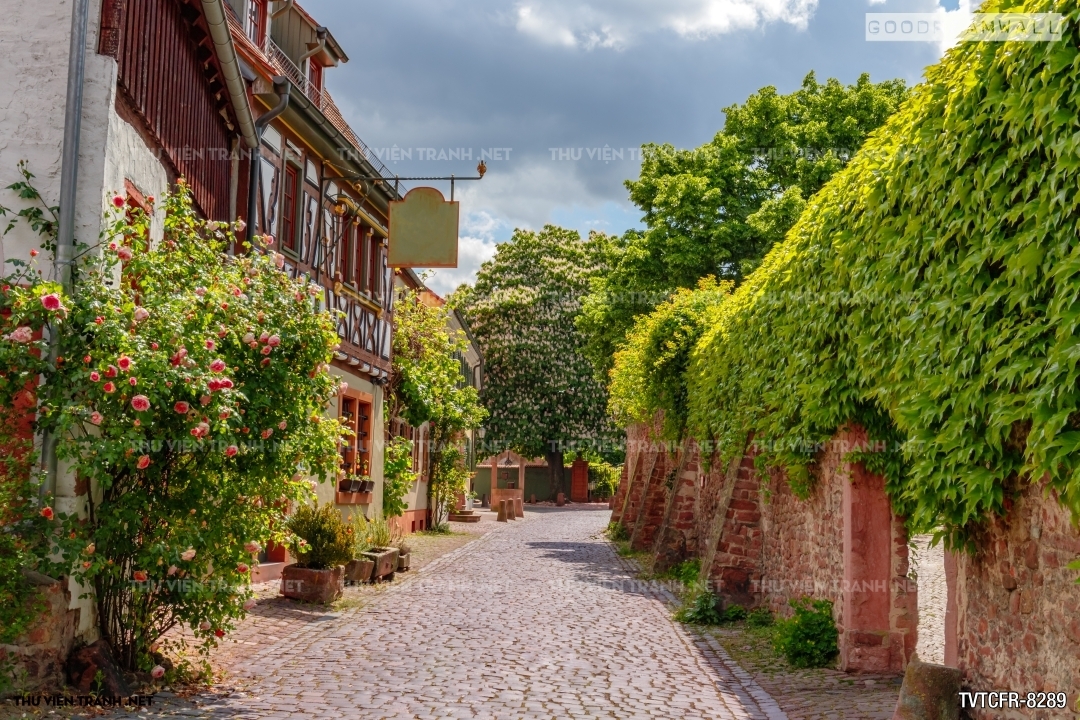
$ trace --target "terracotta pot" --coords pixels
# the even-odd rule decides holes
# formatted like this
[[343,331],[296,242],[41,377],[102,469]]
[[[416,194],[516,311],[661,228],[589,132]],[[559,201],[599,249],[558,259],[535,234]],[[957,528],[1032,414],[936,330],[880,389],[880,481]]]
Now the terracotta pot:
[[410,566],[410,557],[411,553],[399,554],[397,568],[398,571],[405,571],[409,570]]
[[398,559],[399,552],[397,548],[374,548],[367,552],[363,553],[363,556],[375,562],[375,567],[372,576],[372,581],[388,576],[392,576],[397,569]]
[[322,570],[299,567],[295,564],[291,564],[282,569],[281,592],[285,597],[303,602],[325,604],[337,599],[343,594],[345,566]]
[[372,581],[373,572],[375,567],[375,561],[365,557],[350,561],[345,567],[345,580],[349,582],[356,582],[367,583]]

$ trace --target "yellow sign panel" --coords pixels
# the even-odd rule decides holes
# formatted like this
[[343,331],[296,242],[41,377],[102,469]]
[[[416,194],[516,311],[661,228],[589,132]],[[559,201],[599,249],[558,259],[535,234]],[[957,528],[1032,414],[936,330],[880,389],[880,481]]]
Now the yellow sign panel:
[[419,187],[408,191],[403,200],[390,202],[388,253],[388,266],[400,268],[458,267],[458,237],[459,203],[455,201],[446,201],[439,190],[429,187]]

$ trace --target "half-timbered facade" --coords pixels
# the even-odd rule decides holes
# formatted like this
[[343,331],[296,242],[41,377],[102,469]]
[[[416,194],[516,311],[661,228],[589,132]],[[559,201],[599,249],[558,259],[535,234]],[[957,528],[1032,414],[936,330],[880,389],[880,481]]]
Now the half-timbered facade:
[[249,87],[256,118],[279,104],[282,90],[289,96],[287,106],[262,132],[260,152],[249,160],[258,164],[256,217],[247,219],[258,233],[273,235],[292,275],[305,276],[322,286],[324,306],[337,312],[341,344],[331,368],[347,385],[328,412],[342,419],[354,431],[354,438],[341,449],[345,469],[336,486],[319,488],[320,501],[334,501],[347,511],[357,509],[370,517],[381,512],[384,427],[383,407],[384,389],[390,372],[393,290],[392,275],[386,264],[389,203],[400,195],[389,174],[345,121],[324,84],[328,73],[349,58],[332,34],[294,1],[229,0],[231,31]]

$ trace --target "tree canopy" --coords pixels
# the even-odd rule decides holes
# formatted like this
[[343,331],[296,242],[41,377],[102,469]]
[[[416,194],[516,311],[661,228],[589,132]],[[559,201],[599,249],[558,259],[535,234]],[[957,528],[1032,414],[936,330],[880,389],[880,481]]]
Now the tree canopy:
[[693,288],[705,275],[740,282],[758,263],[771,246],[782,239],[804,208],[807,199],[847,162],[868,135],[891,115],[908,93],[901,79],[873,84],[865,73],[854,85],[845,86],[833,78],[821,85],[811,71],[798,91],[783,96],[772,86],[761,89],[742,104],[725,108],[726,125],[710,142],[691,150],[679,150],[670,145],[645,144],[639,179],[626,182],[632,202],[642,210],[646,230],[629,232],[606,243],[605,258],[611,269],[594,277],[577,324],[587,337],[586,355],[605,381],[618,348],[623,344],[635,317],[651,311],[676,288]]

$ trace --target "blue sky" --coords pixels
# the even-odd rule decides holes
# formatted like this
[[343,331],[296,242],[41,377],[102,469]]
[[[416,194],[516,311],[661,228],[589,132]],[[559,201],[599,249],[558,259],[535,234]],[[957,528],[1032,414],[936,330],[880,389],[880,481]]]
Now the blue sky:
[[628,202],[623,181],[638,174],[638,147],[648,141],[690,148],[706,142],[723,124],[722,108],[741,101],[762,86],[775,85],[782,93],[796,89],[808,70],[849,83],[866,71],[874,81],[899,77],[914,85],[943,50],[932,43],[869,43],[864,36],[866,12],[928,12],[958,9],[959,0],[598,0],[585,3],[572,0],[393,0],[305,0],[302,5],[334,34],[351,61],[327,73],[327,85],[349,122],[368,145],[379,150],[386,164],[399,175],[473,174],[480,156],[487,156],[488,174],[482,182],[457,185],[462,213],[459,269],[436,272],[428,284],[444,294],[469,277],[515,227],[537,228],[550,221],[587,233],[591,228],[616,233],[639,224],[640,213]]

